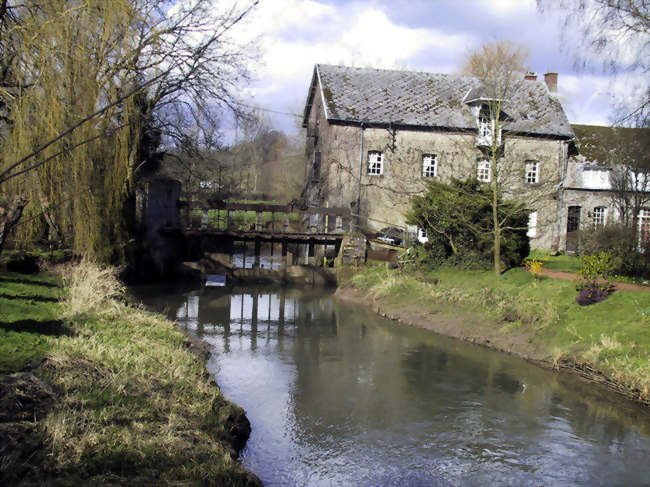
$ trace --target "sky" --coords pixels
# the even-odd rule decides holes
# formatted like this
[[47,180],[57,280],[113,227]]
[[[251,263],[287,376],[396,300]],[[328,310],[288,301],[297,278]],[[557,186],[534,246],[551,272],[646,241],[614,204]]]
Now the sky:
[[274,113],[279,112],[302,114],[314,66],[318,63],[444,73],[457,73],[469,51],[496,40],[509,40],[530,50],[529,68],[541,79],[546,71],[558,72],[558,95],[570,122],[576,124],[608,125],[612,117],[612,94],[624,95],[629,80],[621,76],[613,78],[597,67],[585,71],[575,68],[575,54],[581,49],[578,40],[565,35],[574,31],[565,28],[561,14],[539,13],[534,0],[260,0],[258,7],[248,17],[235,35],[242,39],[257,39],[260,60],[252,69],[253,81],[242,95],[248,104],[270,110],[264,112],[271,127],[290,133],[297,131],[296,117]]

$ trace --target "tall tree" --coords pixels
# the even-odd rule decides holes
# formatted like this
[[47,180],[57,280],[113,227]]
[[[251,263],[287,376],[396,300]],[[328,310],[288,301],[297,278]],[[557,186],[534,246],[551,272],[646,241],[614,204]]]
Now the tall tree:
[[507,41],[499,41],[482,46],[477,50],[469,53],[462,69],[462,73],[480,79],[481,87],[471,96],[477,100],[471,107],[478,122],[479,147],[482,151],[489,166],[488,177],[490,190],[487,194],[492,213],[493,267],[498,276],[501,272],[501,245],[504,231],[512,229],[513,220],[531,200],[523,201],[501,208],[505,190],[512,188],[511,176],[517,173],[512,166],[513,161],[505,158],[503,148],[506,139],[501,128],[508,115],[504,109],[505,104],[517,92],[524,81],[523,75],[527,70],[525,66],[528,56],[527,51]]
[[[26,196],[31,202],[24,213],[31,216],[43,215],[51,237],[68,240],[77,253],[90,255],[102,260],[119,260],[127,238],[122,218],[123,204],[132,186],[134,174],[142,160],[143,129],[154,120],[161,131],[169,133],[179,128],[175,115],[193,116],[204,115],[219,106],[234,107],[236,86],[247,78],[246,63],[250,53],[229,38],[231,30],[250,10],[256,2],[240,7],[233,5],[227,9],[212,1],[190,0],[171,5],[153,0],[29,0],[25,2],[8,2],[0,43],[1,51],[12,55],[3,57],[3,89],[0,94],[7,121],[0,165],[0,192],[4,195],[18,194]],[[40,218],[29,218],[29,223],[18,228],[18,239],[25,242],[37,238],[43,230]]]

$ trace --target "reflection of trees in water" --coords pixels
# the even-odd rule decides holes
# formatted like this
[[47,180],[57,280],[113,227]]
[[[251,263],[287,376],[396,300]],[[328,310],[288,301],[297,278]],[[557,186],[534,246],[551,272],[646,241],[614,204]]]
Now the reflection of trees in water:
[[[462,447],[467,455],[475,459],[492,440],[514,454],[535,444],[539,456],[552,447],[554,432],[585,438],[598,438],[601,443],[619,449],[631,448],[635,428],[647,436],[650,423],[649,414],[593,386],[557,375],[504,354],[499,354],[420,330],[389,325],[364,309],[339,304],[318,290],[308,296],[303,289],[232,288],[211,288],[166,298],[167,306],[177,311],[180,324],[205,335],[222,335],[226,352],[230,351],[230,340],[234,337],[251,350],[256,350],[263,342],[291,355],[295,373],[290,394],[292,411],[303,440],[322,445],[373,430],[389,432],[404,427],[404,421],[424,424],[439,446]],[[580,454],[596,455],[598,446]]]

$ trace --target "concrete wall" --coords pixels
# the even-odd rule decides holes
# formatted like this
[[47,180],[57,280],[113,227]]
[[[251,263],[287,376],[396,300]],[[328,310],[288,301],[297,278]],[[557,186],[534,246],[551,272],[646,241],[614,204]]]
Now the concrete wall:
[[[422,174],[422,158],[424,154],[435,154],[437,158],[437,180],[447,182],[454,178],[463,179],[476,176],[476,161],[482,154],[475,146],[476,133],[456,131],[393,130],[382,128],[365,128],[331,124],[325,118],[319,89],[317,90],[309,120],[307,154],[310,185],[307,194],[311,204],[349,207],[356,213],[356,204],[359,188],[359,170],[361,162],[361,196],[360,213],[364,218],[366,228],[377,230],[388,226],[405,225],[405,214],[410,206],[410,197],[424,192],[426,179]],[[566,156],[566,141],[504,135],[505,145],[504,158],[500,160],[498,179],[503,188],[507,188],[509,196],[526,202],[528,208],[538,212],[536,234],[530,241],[533,248],[550,248],[557,244],[559,207],[557,190]],[[368,151],[382,151],[384,168],[382,175],[368,175]],[[530,160],[538,161],[540,165],[540,184],[525,184],[525,163]],[[321,152],[319,178],[315,177],[313,164],[316,152]],[[363,152],[359,151],[363,135]]]

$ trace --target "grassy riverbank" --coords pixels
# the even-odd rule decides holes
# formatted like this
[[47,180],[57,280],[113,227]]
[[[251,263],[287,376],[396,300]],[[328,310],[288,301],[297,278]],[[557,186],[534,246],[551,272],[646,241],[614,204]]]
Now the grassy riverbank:
[[371,302],[380,313],[402,321],[548,363],[557,368],[571,367],[595,380],[606,383],[632,398],[650,405],[650,291],[617,291],[603,302],[584,307],[577,305],[575,286],[572,282],[546,278],[537,281],[523,269],[512,269],[498,278],[491,272],[443,269],[417,274],[388,269],[383,265],[367,265],[339,290],[340,295],[353,295]]
[[226,401],[205,370],[204,360],[192,352],[196,348],[168,319],[125,304],[122,289],[112,273],[86,265],[60,277],[0,272],[0,428],[0,482],[4,485],[31,485],[42,482],[57,485],[259,485],[255,477],[246,472],[233,458],[247,436],[248,424],[242,409]]

